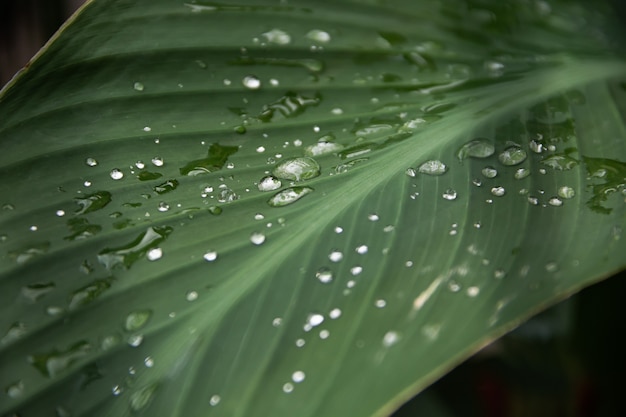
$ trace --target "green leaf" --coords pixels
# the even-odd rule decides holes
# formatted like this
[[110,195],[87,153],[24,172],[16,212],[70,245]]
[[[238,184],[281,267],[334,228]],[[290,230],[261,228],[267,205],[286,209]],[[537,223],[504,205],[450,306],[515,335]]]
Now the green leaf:
[[367,0],[220,3],[155,0],[91,0],[0,96],[0,381],[0,414],[98,416],[385,416],[477,350],[546,307],[624,267],[626,127],[626,62],[618,48],[623,39],[608,4],[564,1],[542,2]]

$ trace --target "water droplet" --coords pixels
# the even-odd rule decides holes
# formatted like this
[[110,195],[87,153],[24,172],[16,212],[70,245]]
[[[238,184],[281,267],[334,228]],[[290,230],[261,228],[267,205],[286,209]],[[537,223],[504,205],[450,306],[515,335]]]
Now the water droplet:
[[505,271],[501,269],[498,269],[494,271],[494,278],[498,279],[502,279],[506,276],[506,272]]
[[476,158],[487,158],[495,153],[495,149],[494,145],[490,140],[483,138],[478,138],[464,144],[457,152],[457,156],[459,160],[463,160],[469,157]]
[[306,324],[312,328],[318,326],[324,322],[324,317],[323,315],[318,313],[313,313],[315,314],[310,314],[307,319]]
[[359,254],[366,254],[368,251],[368,246],[366,245],[360,245],[354,250]]
[[337,319],[342,315],[342,311],[338,308],[333,308],[329,313],[329,318],[335,320],[333,319]]
[[540,163],[547,166],[560,171],[570,170],[577,166],[579,162],[575,159],[567,155],[563,154],[558,155],[554,154],[546,157],[540,161]]
[[151,127],[147,126],[146,125],[143,129],[143,131],[148,132],[150,132],[152,130]]
[[473,286],[472,287],[468,287],[466,291],[467,291],[467,295],[472,298],[477,296],[478,295],[480,291],[479,287]]
[[279,45],[288,45],[291,41],[291,36],[286,32],[277,28],[271,30],[262,34],[262,35],[267,41],[267,42]]
[[11,398],[15,399],[18,398],[24,394],[24,385],[22,381],[18,381],[16,382],[11,384],[6,387],[5,390],[6,394]]
[[149,356],[144,359],[144,363],[146,367],[151,368],[154,366],[154,359],[151,357]]
[[306,195],[314,191],[313,188],[307,187],[290,187],[279,192],[272,196],[267,202],[270,206],[275,207],[280,207],[288,205],[293,203],[297,201]]
[[156,156],[154,157],[153,157],[151,161],[154,166],[160,167],[164,165],[164,161],[163,158]]
[[255,245],[260,245],[264,243],[266,239],[266,237],[263,233],[257,232],[253,232],[250,237],[250,241]]
[[379,220],[379,216],[375,213],[372,213],[368,215],[368,220],[372,221],[374,222]]
[[538,205],[538,199],[536,197],[532,196],[528,196],[527,199],[528,202],[533,205]]
[[288,382],[283,385],[283,392],[287,393],[291,393],[292,392],[294,388],[293,384]]
[[211,406],[215,406],[218,405],[221,400],[221,397],[218,395],[214,395],[212,396],[211,397],[209,403]]
[[203,257],[207,262],[211,262],[216,260],[217,258],[217,252],[213,250],[206,252],[203,256]]
[[152,310],[140,310],[132,312],[126,317],[124,327],[126,331],[130,331],[134,332],[142,328],[146,325],[150,318],[152,314]]
[[239,197],[232,189],[228,188],[223,188],[218,192],[217,196],[218,202],[225,203],[230,203],[239,199]]
[[281,187],[282,185],[281,181],[273,176],[269,175],[271,176],[266,176],[261,179],[258,184],[258,189],[261,191],[270,191],[275,190]]
[[54,290],[56,286],[52,281],[48,283],[40,283],[32,284],[25,286],[21,288],[21,294],[26,298],[32,302],[36,302],[47,294]]
[[549,199],[548,203],[553,206],[557,207],[562,206],[563,202],[560,198],[557,197],[553,197]]
[[48,377],[53,378],[66,371],[71,367],[71,365],[88,355],[92,351],[92,346],[88,343],[84,341],[79,341],[65,350],[54,349],[46,353],[27,356],[28,362],[44,375]]
[[557,192],[559,196],[566,199],[570,199],[574,197],[576,193],[574,189],[568,186],[563,186],[558,189],[558,192]]
[[363,269],[361,266],[357,265],[355,266],[353,266],[350,270],[351,275],[356,276],[360,274],[363,270]]
[[343,232],[343,228],[339,226],[338,226],[334,228],[335,233],[340,234]]
[[301,347],[305,345],[305,343],[306,343],[304,339],[300,338],[301,339],[297,339],[295,343],[297,347]]
[[134,90],[139,91],[143,91],[144,89],[144,85],[140,82],[135,82],[133,85]]
[[112,394],[115,396],[119,396],[123,391],[122,387],[120,385],[116,385],[112,387]]
[[161,203],[160,201],[157,208],[159,210],[157,211],[164,212],[168,211],[170,207],[168,203],[162,201]]
[[343,258],[343,254],[341,251],[335,250],[329,254],[329,258],[331,262],[340,262]]
[[327,268],[320,268],[316,273],[316,277],[320,282],[325,283],[330,283],[333,279],[333,274],[331,270]]
[[331,39],[331,37],[329,33],[325,31],[316,29],[312,29],[314,30],[309,31],[305,36],[309,39],[315,42],[322,43],[328,43]]
[[99,165],[98,164],[97,160],[91,157],[87,157],[85,161],[86,165],[91,166],[89,167],[93,167],[97,165]]
[[397,343],[400,339],[400,335],[397,332],[393,331],[388,331],[384,336],[382,342],[383,346],[388,347],[390,347]]
[[505,188],[501,186],[491,187],[491,193],[495,196],[496,196],[500,197],[505,195]]
[[98,259],[107,269],[111,269],[117,266],[122,266],[129,268],[135,262],[145,255],[149,250],[158,246],[158,244],[166,239],[173,229],[167,226],[163,227],[156,226],[150,227],[145,232],[141,234],[132,242],[127,245],[117,248],[111,249],[107,248],[101,251],[98,255]]
[[253,90],[258,89],[261,87],[261,81],[255,76],[250,75],[243,78],[242,82],[245,87]]
[[299,181],[314,178],[320,175],[320,166],[315,160],[309,157],[301,157],[297,158],[291,158],[283,161],[276,165],[273,171],[273,175],[279,178],[296,181]]
[[198,293],[195,291],[188,291],[186,294],[186,300],[189,301],[193,301],[197,300],[198,296]]
[[55,214],[59,217],[63,217],[65,215],[65,211],[63,210],[57,210]]
[[407,176],[412,177],[410,178],[415,178],[417,174],[416,170],[413,168],[407,168],[405,172]]
[[438,160],[430,160],[423,163],[418,167],[418,172],[429,175],[433,175],[437,176],[442,175],[447,172],[448,168],[444,163]]
[[161,248],[155,248],[151,249],[147,252],[147,256],[148,260],[153,261],[160,259],[162,257],[163,253]]
[[443,198],[450,201],[455,200],[457,197],[457,193],[456,191],[452,189],[447,189],[442,195]]
[[514,175],[514,178],[519,180],[528,177],[530,174],[530,170],[529,170],[526,168],[521,168],[517,169]]
[[503,152],[499,154],[498,158],[501,163],[506,166],[512,166],[517,165],[525,161],[527,157],[527,153],[521,148],[517,146],[513,146],[506,148]]
[[386,300],[382,299],[379,299],[375,301],[375,306],[378,308],[384,308],[386,305]]
[[481,171],[483,176],[484,176],[487,178],[493,178],[497,176],[498,174],[498,172],[494,167],[490,166],[486,166],[488,167],[484,167]]
[[110,171],[110,177],[114,180],[118,180],[122,179],[124,175],[123,172],[116,168]]
[[553,273],[557,271],[558,271],[558,264],[555,262],[550,262],[545,265],[545,270],[548,272]]
[[327,339],[329,337],[330,333],[328,330],[324,329],[325,330],[321,330],[319,334],[320,339],[326,340],[324,339]]
[[295,371],[292,375],[292,381],[296,383],[300,383],[300,382],[304,381],[305,377],[305,373],[302,371]]
[[333,142],[331,137],[326,136],[321,139],[314,145],[309,146],[305,148],[305,155],[310,156],[317,156],[329,154],[339,152],[344,148],[343,145]]

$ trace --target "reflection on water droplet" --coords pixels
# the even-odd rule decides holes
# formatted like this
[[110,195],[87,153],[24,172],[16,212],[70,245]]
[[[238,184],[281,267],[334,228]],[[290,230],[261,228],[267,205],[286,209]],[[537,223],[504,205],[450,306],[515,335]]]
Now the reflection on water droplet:
[[527,157],[527,153],[521,148],[517,146],[513,146],[506,148],[503,152],[499,154],[498,158],[501,163],[506,166],[512,166],[517,165],[523,162]]
[[91,157],[87,157],[85,161],[86,165],[91,166],[89,167],[93,167],[97,165],[99,165],[98,164],[97,160]]
[[430,160],[423,163],[418,167],[418,172],[429,175],[433,175],[437,176],[442,175],[447,172],[448,168],[444,163],[438,160]]
[[457,156],[459,160],[463,160],[469,157],[476,158],[487,158],[495,153],[495,148],[493,143],[489,140],[485,138],[478,138],[464,144],[457,152]]
[[214,395],[212,396],[211,397],[209,403],[211,406],[215,406],[218,405],[221,400],[221,397],[218,395]]
[[267,41],[267,42],[279,45],[288,45],[291,41],[291,36],[286,32],[277,28],[271,30],[262,34],[262,35]]
[[250,237],[250,241],[255,245],[260,245],[264,243],[266,239],[265,235],[263,233],[257,232],[253,232]]
[[305,373],[302,371],[295,371],[292,375],[292,381],[296,383],[300,383],[300,382],[304,381],[305,377]]
[[498,171],[493,167],[489,166],[485,167],[481,170],[483,176],[484,176],[487,178],[493,178],[497,176],[498,175]]
[[566,199],[570,199],[574,197],[576,193],[574,189],[568,186],[563,186],[558,189],[558,192],[557,192],[559,196]]
[[258,89],[261,87],[261,81],[255,76],[250,75],[243,78],[242,82],[245,87],[253,90]]
[[146,325],[150,318],[152,314],[152,310],[141,310],[132,312],[126,317],[124,327],[126,331],[136,331],[142,328]]
[[261,191],[270,191],[275,190],[281,187],[282,185],[281,181],[273,176],[269,175],[271,176],[266,176],[261,179],[258,184],[258,189]]
[[335,250],[329,254],[329,257],[330,261],[335,262],[340,262],[343,258],[343,254],[341,251]]
[[114,180],[118,180],[122,179],[124,175],[123,172],[116,168],[110,171],[110,177]]
[[216,260],[217,258],[217,252],[213,250],[206,252],[203,256],[203,257],[207,262],[211,262]]
[[492,187],[491,189],[491,193],[495,196],[496,196],[500,197],[505,195],[505,188],[501,186],[496,186],[498,187]]
[[272,173],[276,177],[289,180],[298,181],[314,178],[320,175],[320,166],[315,160],[309,157],[300,157],[298,158],[291,158],[283,161],[276,165]]
[[457,197],[457,193],[456,191],[452,189],[447,189],[442,195],[443,198],[450,201],[455,200]]
[[327,268],[323,267],[325,268],[321,268],[316,272],[316,276],[319,281],[323,283],[330,283],[333,279],[333,274],[331,270]]

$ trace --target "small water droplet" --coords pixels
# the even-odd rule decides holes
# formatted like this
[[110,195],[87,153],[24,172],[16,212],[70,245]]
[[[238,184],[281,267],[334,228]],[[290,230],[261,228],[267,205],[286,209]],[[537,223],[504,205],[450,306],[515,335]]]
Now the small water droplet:
[[155,384],[152,384],[139,389],[131,395],[129,403],[130,407],[134,412],[138,412],[146,408],[150,402],[151,402],[157,387]]
[[129,345],[132,347],[137,347],[141,345],[143,341],[143,335],[137,334],[139,335],[131,335],[127,340],[128,345]]
[[161,212],[165,212],[169,210],[170,208],[169,204],[165,202],[161,201],[163,202],[159,202],[157,209]]
[[410,178],[415,178],[417,174],[417,171],[413,168],[407,168],[405,172],[407,176],[412,177]]
[[368,220],[372,221],[374,222],[379,220],[379,218],[378,214],[374,213],[372,213],[368,215]]
[[335,320],[333,319],[337,319],[342,315],[342,311],[338,308],[333,308],[329,313],[329,318]]
[[293,384],[288,382],[289,383],[285,383],[282,388],[284,393],[290,393],[292,392],[294,388]]
[[279,192],[272,196],[267,202],[271,207],[282,207],[293,203],[297,201],[306,195],[314,191],[312,187],[290,187]]
[[262,34],[262,36],[268,41],[266,42],[272,43],[278,45],[288,45],[291,41],[291,36],[286,32],[277,28],[271,30]]
[[218,255],[217,256],[217,252],[214,250],[210,250],[203,255],[203,257],[207,262],[211,262],[216,260]]
[[501,186],[491,187],[491,193],[495,196],[499,197],[504,196],[506,192],[504,187]]
[[320,167],[316,160],[309,157],[300,157],[298,158],[291,158],[283,161],[276,165],[272,173],[275,177],[295,181],[299,181],[314,178],[320,175]]
[[423,163],[418,167],[418,171],[424,174],[437,176],[442,175],[447,172],[448,168],[444,163],[438,160],[430,160]]
[[495,148],[493,144],[490,140],[483,138],[478,138],[464,144],[458,151],[457,154],[458,159],[462,161],[463,160],[469,157],[476,158],[487,158],[495,153]]
[[468,287],[466,291],[468,296],[474,298],[472,297],[476,297],[479,293],[480,291],[479,287],[475,286],[471,286],[473,287]]
[[86,165],[90,166],[91,167],[97,166],[98,164],[97,160],[91,157],[87,157],[85,161]]
[[119,396],[123,391],[122,387],[120,385],[116,385],[112,387],[112,394],[115,396]]
[[279,317],[277,317],[273,319],[272,324],[273,327],[278,327],[282,325],[283,319]]
[[116,168],[110,171],[110,177],[114,180],[118,180],[122,179],[124,175],[122,171]]
[[186,294],[186,300],[189,301],[193,301],[197,300],[198,296],[198,293],[195,291],[188,291]]
[[327,339],[329,337],[330,333],[328,330],[324,329],[325,330],[321,330],[319,334],[320,339],[326,340],[324,339]]
[[310,314],[307,319],[306,324],[312,328],[318,326],[324,322],[324,317],[323,315],[318,313],[313,313],[315,314]]
[[295,343],[297,347],[301,347],[305,345],[305,343],[306,343],[304,339],[300,338],[298,339],[297,339]]
[[336,232],[334,233],[341,234],[343,232],[343,228],[339,226],[337,226],[338,227],[335,227],[334,231]]
[[333,274],[331,270],[327,268],[320,268],[316,273],[316,277],[320,282],[325,283],[330,283],[333,279]]
[[133,85],[134,90],[139,91],[143,91],[144,89],[144,85],[140,82],[135,82]]
[[494,271],[494,278],[498,279],[502,279],[506,276],[506,272],[502,269],[498,269]]
[[530,174],[530,170],[529,170],[526,168],[521,168],[517,169],[514,175],[514,178],[519,180],[528,177]]
[[133,332],[138,330],[144,327],[148,322],[152,314],[152,310],[141,310],[132,312],[126,317],[124,325],[125,330]]
[[356,276],[360,274],[363,270],[363,269],[361,266],[357,265],[352,267],[351,267],[350,271],[351,275]]
[[528,196],[527,199],[528,202],[533,205],[538,205],[538,199],[536,197],[532,196]]
[[11,384],[6,387],[5,390],[6,394],[11,398],[15,399],[21,397],[24,393],[24,385],[23,381],[18,381],[16,382]]
[[337,250],[333,250],[329,255],[329,258],[331,262],[340,262],[343,258],[343,254],[342,252]]
[[570,199],[574,197],[576,193],[574,189],[568,186],[561,186],[558,190],[558,192],[557,192],[559,196],[566,199]]
[[292,375],[292,381],[296,383],[300,383],[300,382],[304,381],[305,377],[305,373],[302,371],[295,371]]
[[305,36],[309,39],[315,42],[322,43],[328,43],[331,39],[331,37],[329,33],[325,31],[317,29],[312,29],[314,30],[309,31]]
[[209,403],[211,406],[215,406],[218,405],[221,400],[221,397],[218,395],[214,395],[210,397]]
[[379,299],[375,301],[375,306],[378,308],[384,308],[386,305],[386,300],[382,299]]
[[388,347],[390,347],[397,343],[400,339],[400,335],[395,331],[388,331],[384,336],[382,342],[383,346]]
[[558,271],[558,264],[555,262],[550,262],[545,265],[545,270],[548,272],[552,273]]
[[160,248],[152,248],[154,249],[150,249],[147,253],[147,256],[148,260],[153,261],[155,261],[161,258],[163,254],[162,249]]
[[225,203],[230,203],[239,199],[239,196],[231,189],[227,187],[225,188],[220,189],[217,195],[218,202]]
[[260,245],[264,243],[266,239],[266,237],[263,233],[257,232],[253,232],[250,237],[250,241],[255,245]]
[[366,254],[368,251],[368,246],[366,245],[360,245],[354,250],[359,254]]
[[261,179],[258,184],[258,189],[261,191],[270,191],[275,190],[281,187],[282,185],[281,181],[273,176],[269,175],[271,176],[266,176]]
[[560,198],[557,197],[553,197],[549,199],[548,203],[553,206],[557,207],[562,206],[563,202]]
[[260,88],[261,86],[261,81],[255,76],[250,75],[243,78],[242,82],[245,87],[249,89],[255,90]]
[[146,367],[151,368],[154,366],[154,359],[151,357],[149,356],[144,359],[144,363]]
[[490,166],[486,166],[488,167],[484,167],[481,171],[482,175],[486,177],[487,178],[495,178],[498,174],[498,172],[494,167]]
[[501,163],[506,166],[512,166],[517,165],[525,161],[527,157],[527,153],[521,148],[517,146],[513,146],[506,148],[503,152],[499,154],[498,158]]
[[442,195],[443,198],[450,201],[455,200],[457,197],[457,193],[456,191],[452,189],[447,189]]
[[164,161],[163,158],[156,156],[154,157],[153,157],[151,161],[154,166],[160,167],[164,165]]

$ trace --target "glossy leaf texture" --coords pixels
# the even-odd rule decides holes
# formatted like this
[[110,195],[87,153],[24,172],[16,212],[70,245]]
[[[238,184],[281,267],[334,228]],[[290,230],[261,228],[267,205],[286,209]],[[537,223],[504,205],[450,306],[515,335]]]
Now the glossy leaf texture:
[[559,1],[247,1],[91,0],[0,96],[0,199],[0,414],[79,416],[385,416],[471,354],[542,309],[625,267],[626,97],[621,35],[609,4]]

